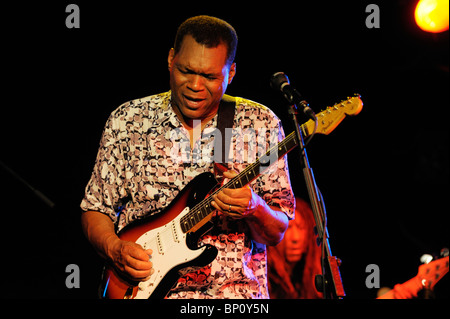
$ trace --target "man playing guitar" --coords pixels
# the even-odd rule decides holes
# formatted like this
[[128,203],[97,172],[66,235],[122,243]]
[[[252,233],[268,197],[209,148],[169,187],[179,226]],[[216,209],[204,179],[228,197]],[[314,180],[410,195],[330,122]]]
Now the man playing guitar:
[[[213,159],[214,136],[203,133],[218,126],[218,112],[224,93],[236,74],[234,59],[237,43],[237,38],[234,28],[223,20],[206,16],[199,16],[187,20],[179,27],[173,48],[169,50],[168,65],[170,76],[170,91],[124,103],[112,113],[106,124],[101,140],[96,162],[82,202],[82,225],[85,235],[99,254],[122,276],[133,282],[145,282],[163,265],[153,264],[152,257],[159,252],[131,241],[123,240],[117,235],[124,227],[148,216],[164,214],[164,210],[191,180],[203,172],[217,173],[218,166]],[[266,260],[266,245],[275,245],[282,239],[290,219],[294,218],[294,197],[290,183],[286,155],[277,160],[268,173],[264,173],[244,187],[225,188],[213,196],[211,204],[217,211],[211,221],[213,227],[200,237],[199,245],[210,245],[218,249],[217,257],[205,266],[184,269],[181,277],[167,294],[166,298],[268,298]],[[246,99],[236,98],[233,126],[237,133],[231,140],[229,161],[224,164],[226,171],[222,172],[225,180],[231,179],[246,168],[256,158],[252,154],[264,154],[271,146],[284,138],[281,122],[269,108]]]

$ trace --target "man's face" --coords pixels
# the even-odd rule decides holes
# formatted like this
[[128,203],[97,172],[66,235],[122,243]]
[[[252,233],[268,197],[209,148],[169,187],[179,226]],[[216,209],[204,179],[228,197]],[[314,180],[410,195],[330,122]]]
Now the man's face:
[[214,48],[208,48],[204,45],[197,43],[192,36],[186,35],[183,40],[180,51],[175,55],[173,49],[170,50],[168,59],[170,75],[170,85],[172,92],[172,101],[180,111],[182,116],[186,119],[210,119],[216,114],[219,103],[228,86],[235,74],[235,64],[228,66],[226,62],[227,54],[227,48],[225,44],[220,44]]

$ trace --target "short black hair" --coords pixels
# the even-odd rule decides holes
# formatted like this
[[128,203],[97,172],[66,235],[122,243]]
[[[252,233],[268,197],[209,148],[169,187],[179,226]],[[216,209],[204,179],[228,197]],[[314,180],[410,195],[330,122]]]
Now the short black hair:
[[219,18],[203,15],[200,16],[192,17],[183,22],[179,27],[175,38],[174,49],[176,55],[181,49],[182,42],[185,36],[189,34],[195,39],[197,43],[202,44],[209,48],[214,48],[223,43],[226,45],[228,50],[227,55],[227,64],[231,65],[235,58],[238,39],[235,29],[227,22]]

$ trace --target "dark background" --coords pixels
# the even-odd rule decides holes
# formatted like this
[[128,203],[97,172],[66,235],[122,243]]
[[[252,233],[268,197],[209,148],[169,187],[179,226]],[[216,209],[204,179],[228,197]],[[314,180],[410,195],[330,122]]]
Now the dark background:
[[[326,203],[332,253],[343,260],[341,272],[348,299],[373,299],[377,290],[365,287],[366,265],[379,265],[381,285],[390,287],[416,276],[420,256],[425,253],[438,254],[442,247],[449,247],[447,197],[449,192],[448,65],[448,31],[436,35],[424,32],[415,26],[413,15],[416,1],[373,1],[380,6],[381,28],[369,29],[365,26],[367,1],[318,3],[257,2],[184,5],[175,3],[107,2],[77,1],[81,11],[81,29],[66,29],[65,24],[67,0],[49,4],[20,2],[2,11],[2,91],[0,160],[57,204],[51,209],[5,169],[0,168],[2,246],[1,271],[3,275],[1,296],[7,298],[95,298],[102,263],[82,235],[79,220],[79,205],[93,166],[102,130],[109,114],[122,102],[169,90],[166,57],[179,24],[190,16],[201,14],[215,15],[231,23],[238,32],[237,75],[226,93],[258,101],[270,107],[282,119],[287,134],[293,130],[281,95],[269,88],[269,78],[274,72],[283,71],[316,112],[357,93],[362,95],[364,109],[357,117],[347,118],[328,136],[317,135],[308,146],[309,160]],[[296,196],[308,198],[295,151],[290,154],[290,172]],[[65,287],[66,267],[71,263],[80,267],[80,289],[69,289]],[[436,286],[436,297],[448,299],[448,277]]]

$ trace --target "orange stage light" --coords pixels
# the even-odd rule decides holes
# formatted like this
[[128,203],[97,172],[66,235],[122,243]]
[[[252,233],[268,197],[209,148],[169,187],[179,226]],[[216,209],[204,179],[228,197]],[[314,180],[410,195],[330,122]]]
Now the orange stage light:
[[420,0],[417,5],[415,11],[415,19],[418,26],[423,30],[428,32],[437,33],[445,31],[449,29],[449,0]]

